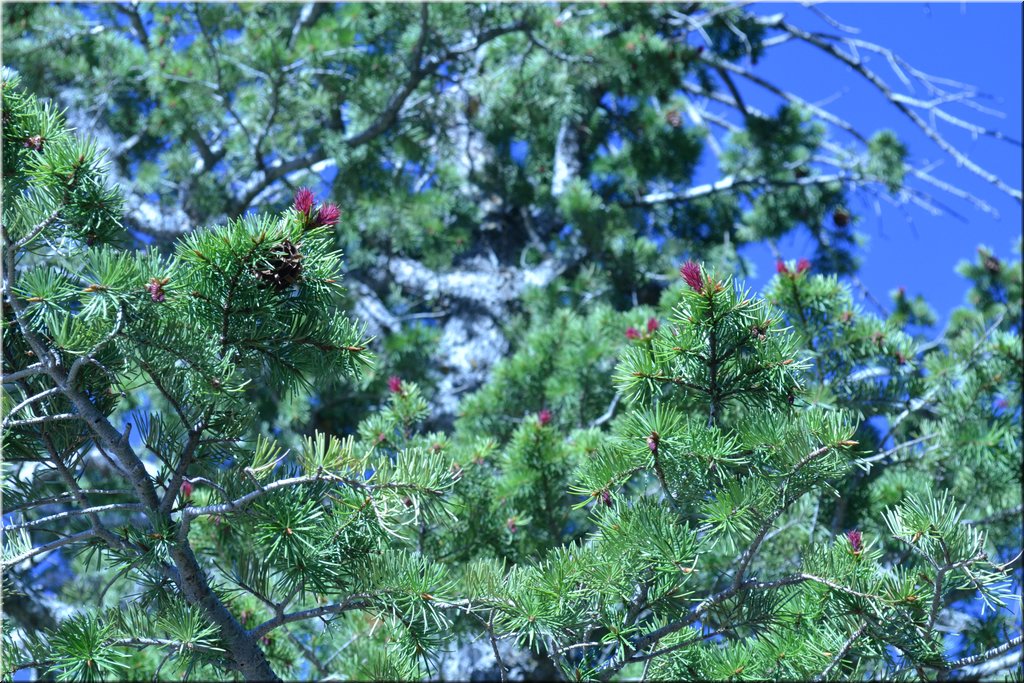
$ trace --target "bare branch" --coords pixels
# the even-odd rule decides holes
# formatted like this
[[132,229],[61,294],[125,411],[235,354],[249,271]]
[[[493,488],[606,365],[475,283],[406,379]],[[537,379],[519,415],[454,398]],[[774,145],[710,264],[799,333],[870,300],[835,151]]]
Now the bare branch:
[[95,536],[96,532],[91,529],[85,531],[70,535],[42,545],[34,547],[0,564],[0,569],[5,570],[16,565],[25,560],[40,554],[52,551],[72,543],[83,541]]
[[15,429],[37,424],[41,424],[53,422],[72,420],[83,419],[80,415],[72,413],[63,413],[59,414],[47,415],[13,421],[9,422],[5,421],[4,426],[5,429]]
[[961,165],[1017,200],[1022,201],[1021,190],[1010,187],[997,176],[989,172],[971,160],[962,152],[944,138],[903,101],[896,97],[890,87],[860,61],[843,53],[833,44],[819,37],[809,33],[780,19],[774,26],[816,47],[838,59],[854,69],[872,84],[934,142],[945,152],[951,156]]
[[290,613],[282,613],[268,620],[247,633],[252,639],[258,639],[275,629],[286,624],[298,621],[355,610],[364,609],[371,605],[372,594],[358,594],[349,597],[343,602]]
[[10,417],[12,416],[25,407],[54,394],[59,393],[59,388],[54,387],[29,397],[13,407],[8,413],[7,417],[3,421],[3,426],[8,428]]
[[40,233],[56,221],[64,207],[62,204],[49,215],[33,227],[26,235],[9,247],[12,252],[18,251],[35,239]]
[[45,372],[45,366],[41,363],[35,363],[26,368],[10,373],[4,374],[2,377],[2,384],[12,383]]
[[384,490],[407,490],[436,495],[442,495],[443,491],[428,488],[413,484],[390,483],[376,484],[369,484],[365,481],[343,477],[320,471],[317,475],[308,475],[284,479],[272,482],[231,501],[197,508],[191,506],[184,509],[183,514],[190,519],[206,515],[224,514],[242,509],[257,499],[276,490],[290,487],[316,483],[326,480],[340,483],[355,488],[368,491]]
[[614,415],[615,410],[621,398],[621,394],[617,392],[614,396],[607,410],[600,416],[592,421],[588,426],[591,428],[602,425],[611,420]]
[[114,9],[120,13],[128,16],[130,20],[136,36],[144,48],[148,51],[150,46],[149,43],[149,37],[138,11],[138,2],[132,2],[125,5],[118,3],[113,4]]
[[84,515],[89,515],[112,510],[144,510],[143,506],[138,503],[116,503],[78,510],[72,510],[59,513],[27,522],[16,524],[3,526],[0,530],[6,533],[17,530],[37,527],[52,522],[79,516]]
[[727,176],[718,181],[693,187],[681,192],[657,192],[644,195],[636,199],[631,205],[636,206],[651,206],[663,203],[682,203],[721,193],[736,191],[750,187],[768,188],[781,187],[806,187],[839,183],[854,183],[870,179],[866,177],[843,173],[802,178],[780,179],[761,177],[743,177]]
[[945,668],[949,671],[963,668],[965,676],[971,677],[975,676],[984,677],[1003,669],[1008,668],[1020,662],[1022,655],[1022,650],[1017,650],[998,662],[998,666],[993,667],[985,666],[984,663],[988,662],[1021,646],[1024,641],[1024,637],[1018,636],[1001,645],[979,654],[957,660]]

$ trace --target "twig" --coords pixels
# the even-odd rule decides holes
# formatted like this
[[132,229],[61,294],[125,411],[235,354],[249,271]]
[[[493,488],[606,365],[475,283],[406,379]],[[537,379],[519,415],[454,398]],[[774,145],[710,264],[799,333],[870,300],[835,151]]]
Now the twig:
[[3,526],[0,530],[6,533],[22,529],[32,528],[62,519],[84,515],[88,515],[111,510],[144,510],[143,506],[138,503],[116,503],[77,510],[72,510],[59,513],[22,523]]
[[862,636],[867,627],[867,623],[862,623],[860,626],[843,645],[823,671],[819,675],[815,677],[815,681],[827,680],[833,669],[839,665],[844,657],[848,654],[850,650],[858,639]]
[[45,372],[45,366],[41,363],[35,363],[23,369],[11,373],[7,373],[2,376],[2,383],[5,384],[10,383]]
[[956,147],[951,144],[904,102],[897,98],[891,89],[873,72],[866,67],[861,61],[844,54],[831,43],[786,22],[780,18],[775,26],[837,58],[859,73],[873,85],[932,140],[941,149],[952,157],[961,165],[1017,200],[1022,201],[1021,190],[1010,187],[997,176],[987,171],[970,159]]
[[497,644],[493,629],[493,623],[496,610],[492,609],[487,624],[487,630],[488,636],[496,662],[499,673],[501,683],[507,682],[506,669],[503,663]]
[[285,624],[323,616],[342,613],[348,611],[367,608],[371,605],[372,594],[359,594],[350,597],[343,602],[290,613],[282,613],[268,620],[247,632],[250,637],[257,640],[273,630]]
[[84,419],[81,415],[70,413],[63,413],[59,414],[47,415],[7,422],[5,420],[4,429],[15,429],[36,424],[42,424],[51,422]]
[[37,555],[51,551],[72,543],[76,543],[95,536],[96,532],[92,529],[63,537],[49,543],[34,547],[6,561],[0,563],[0,569],[5,570],[20,563],[21,562]]
[[9,411],[7,416],[3,421],[3,426],[7,427],[9,423],[10,417],[25,407],[48,396],[59,393],[59,388],[55,387],[35,395],[31,396],[15,406]]
[[592,421],[588,426],[591,428],[602,425],[611,420],[614,415],[615,410],[621,398],[621,394],[617,392],[614,396],[607,410],[600,416]]

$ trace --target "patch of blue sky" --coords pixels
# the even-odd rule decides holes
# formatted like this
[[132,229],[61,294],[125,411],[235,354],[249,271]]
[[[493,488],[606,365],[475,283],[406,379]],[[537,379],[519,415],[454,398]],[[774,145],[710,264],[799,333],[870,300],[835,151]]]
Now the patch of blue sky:
[[139,243],[146,245],[150,245],[154,243],[155,239],[153,236],[143,232],[135,230],[129,230],[129,232],[134,239]]
[[343,125],[347,130],[351,126],[351,119],[350,106],[347,101],[341,104],[340,107],[341,117]]
[[[150,114],[156,109],[156,102],[153,100],[145,98],[133,101],[132,104],[137,113],[143,116]],[[117,106],[116,102],[112,102],[109,106],[111,111],[117,111]]]
[[319,174],[321,182],[321,191],[325,196],[329,195],[332,189],[339,172],[339,170],[336,164],[329,164],[322,169]]
[[183,33],[176,36],[172,44],[173,48],[176,52],[181,52],[186,50],[195,42],[197,35],[193,31],[188,33]]
[[[865,421],[865,423],[874,429],[880,437],[887,434],[889,429],[889,421],[883,416],[872,416]],[[880,448],[886,448],[893,444],[893,439],[890,435],[884,443],[880,444]]]
[[425,191],[430,189],[435,186],[435,182],[437,178],[436,174],[431,173],[423,182],[418,184],[419,191]]
[[613,191],[621,181],[621,176],[616,173],[591,173],[588,178],[589,185],[594,192],[607,198],[614,199],[618,193],[614,193]]
[[604,155],[617,153],[622,150],[623,141],[621,136],[618,131],[612,131],[607,137],[605,143],[598,148],[599,155]]
[[423,165],[417,162],[407,161],[403,164],[402,171],[405,175],[413,178],[417,177],[424,172],[425,169]]
[[[32,577],[37,579],[49,572],[56,570],[65,575],[66,579],[71,579],[70,566],[66,558],[63,554],[65,550],[61,549],[54,553],[48,553],[44,558],[31,568],[29,573]],[[46,595],[52,597],[56,596],[56,592],[47,587],[42,591]],[[48,584],[52,585],[49,581]]]
[[509,154],[513,162],[521,167],[525,167],[529,151],[529,143],[525,140],[514,138],[509,143]]
[[354,43],[351,48],[367,54],[378,54],[387,53],[386,45],[364,42],[364,36],[357,33],[354,37]]
[[638,107],[638,102],[637,98],[630,96],[619,96],[609,91],[604,94],[599,101],[601,105],[616,115],[626,115],[634,111]]
[[96,5],[86,4],[82,4],[77,6],[78,11],[89,21],[95,23],[99,23],[101,19]]

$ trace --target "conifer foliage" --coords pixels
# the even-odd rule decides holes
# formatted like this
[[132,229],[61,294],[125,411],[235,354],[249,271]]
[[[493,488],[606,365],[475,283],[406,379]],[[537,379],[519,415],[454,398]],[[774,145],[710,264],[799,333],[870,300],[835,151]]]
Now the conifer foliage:
[[[80,555],[88,566],[116,571],[91,611],[65,620],[49,633],[26,634],[18,647],[10,640],[12,624],[5,619],[4,672],[32,667],[66,680],[179,673],[202,678],[233,673],[262,681],[292,672],[305,642],[285,625],[359,609],[406,633],[390,646],[422,653],[436,624],[430,618],[444,590],[443,568],[430,568],[388,541],[449,489],[454,479],[439,454],[412,450],[382,453],[356,440],[314,435],[288,451],[252,428],[256,424],[245,386],[258,377],[278,391],[333,375],[357,373],[370,362],[363,332],[337,309],[339,260],[323,226],[294,209],[277,216],[249,216],[186,236],[170,258],[118,248],[119,196],[105,187],[100,152],[66,131],[59,116],[19,89],[15,75],[3,73],[4,210],[4,508],[15,520],[4,525],[3,568],[6,574],[59,549]],[[72,502],[64,512],[45,514],[53,502]],[[384,677],[397,677],[401,670],[385,669]]]
[[[684,281],[667,321],[644,343],[621,353],[614,382],[631,404],[601,448],[579,465],[572,489],[590,510],[593,530],[584,541],[552,550],[541,563],[516,567],[505,578],[484,572],[470,576],[469,586],[496,611],[495,631],[540,645],[570,679],[608,679],[629,667],[656,680],[809,679],[949,670],[936,620],[953,590],[974,589],[989,604],[1003,606],[1007,597],[1007,575],[989,559],[984,532],[961,522],[963,508],[945,492],[935,496],[927,489],[900,497],[873,523],[871,536],[856,527],[839,533],[819,533],[816,522],[822,505],[854,472],[861,449],[855,412],[808,398],[815,359],[781,312],[689,261],[680,271]],[[809,297],[835,283],[788,266],[775,282],[776,292],[795,285]],[[894,545],[903,554],[899,564],[884,561]]]
[[[1005,137],[945,111],[977,93],[908,66],[886,48],[842,34],[808,32],[787,18],[720,4],[192,4],[4,5],[5,53],[21,72],[3,70],[2,386],[2,674],[69,680],[475,679],[658,680],[957,679],[1004,673],[1020,663],[1022,263],[986,245],[957,268],[971,289],[942,332],[924,297],[900,288],[869,312],[849,284],[858,267],[858,194],[931,207],[933,186],[984,208],[985,202],[935,177],[891,132],[860,133],[829,108],[769,82],[753,69],[768,50],[796,42],[844,63],[967,169],[1018,201],[1021,193],[972,162],[918,112],[1002,141]],[[745,245],[777,242],[795,230],[812,236],[812,252],[781,260],[761,293],[744,288]],[[852,48],[885,56],[909,92],[894,91]],[[45,96],[62,103],[109,147],[75,135]],[[770,114],[744,101],[737,83],[766,90],[781,106]],[[695,170],[711,153],[722,180],[696,185]]]

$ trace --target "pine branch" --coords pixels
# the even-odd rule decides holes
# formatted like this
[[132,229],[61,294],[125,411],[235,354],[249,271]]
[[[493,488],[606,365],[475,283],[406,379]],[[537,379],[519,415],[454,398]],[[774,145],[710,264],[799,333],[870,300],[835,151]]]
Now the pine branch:
[[822,672],[815,677],[815,681],[827,680],[833,669],[837,667],[850,651],[855,643],[864,633],[867,627],[867,623],[862,623],[854,633],[847,640]]
[[11,383],[46,372],[43,363],[34,363],[28,367],[11,373],[6,373],[2,375],[2,383],[4,384]]
[[58,513],[27,522],[0,527],[0,530],[7,533],[18,530],[32,528],[52,522],[84,515],[89,515],[112,510],[144,510],[143,506],[138,503],[116,503],[99,506],[78,510],[72,510]]
[[[44,230],[50,226],[60,216],[60,212],[64,210],[65,207],[63,203],[49,215],[37,224],[22,238],[13,244],[9,249],[13,252],[17,252],[30,243]],[[13,271],[9,271],[11,277],[13,277]],[[13,264],[8,267],[13,269]]]
[[68,374],[68,384],[74,385],[77,376],[86,363],[92,363],[97,365],[102,368],[103,367],[93,356],[104,346],[115,338],[120,332],[122,328],[124,319],[124,305],[119,302],[114,325],[110,333],[106,335],[87,352],[73,362]]
[[343,477],[326,472],[321,469],[316,475],[308,475],[278,480],[268,484],[228,502],[198,508],[190,506],[184,509],[183,514],[189,520],[205,515],[219,515],[237,511],[246,507],[258,498],[280,489],[317,483],[323,481],[332,481],[357,489],[371,492],[379,490],[410,491],[435,495],[443,495],[444,491],[414,484],[395,483],[369,484],[362,480]]
[[29,397],[13,407],[8,413],[7,417],[4,418],[2,427],[9,428],[9,423],[10,417],[22,409],[35,402],[52,395],[59,393],[59,388],[55,387],[44,391]]
[[[132,637],[128,638],[115,638],[107,642],[108,645],[126,646],[143,648],[148,647],[171,647],[176,649],[180,652],[187,651],[191,651],[200,652],[217,656],[219,658],[223,658],[225,654],[224,650],[216,647],[204,645],[197,643],[185,643],[169,639],[138,637]],[[224,668],[233,669],[230,665]]]
[[880,600],[881,596],[862,593],[836,583],[826,578],[806,573],[799,573],[773,581],[767,582],[750,580],[733,586],[703,600],[683,619],[669,623],[635,640],[630,652],[623,658],[610,660],[602,667],[601,680],[607,680],[631,661],[642,661],[638,659],[632,659],[634,653],[638,653],[654,645],[667,636],[677,632],[701,619],[706,612],[743,592],[772,590],[777,588],[794,585],[810,581],[820,583],[838,592],[869,600]]
[[[41,438],[53,465],[59,472],[60,476],[81,508],[90,508],[88,500],[69,468],[64,462],[50,436],[44,433]],[[97,513],[88,513],[93,531],[113,548],[127,548],[129,545],[103,525]]]
[[188,432],[188,439],[181,453],[178,465],[175,469],[168,484],[167,490],[161,503],[160,510],[162,514],[168,514],[173,506],[186,473],[201,442],[201,437],[208,424],[209,414]]
[[873,463],[883,460],[900,451],[921,443],[935,438],[939,435],[936,431],[899,444],[885,451],[879,453],[872,456],[860,458],[854,461],[854,464],[865,468],[865,471],[869,473]]
[[[50,377],[74,406],[89,428],[97,445],[115,454],[128,476],[131,485],[154,527],[160,527],[167,517],[159,514],[160,504],[153,482],[140,459],[128,442],[127,435],[117,431],[102,412],[83,394],[72,387],[63,368],[54,362],[49,348],[24,321],[25,309],[12,291],[15,280],[14,260],[16,248],[8,243],[6,233],[0,233],[7,276],[3,282],[4,294],[11,305],[18,328],[35,353],[43,362]],[[178,542],[168,549],[176,570],[167,569],[189,602],[202,606],[210,618],[219,628],[232,653],[233,658],[247,678],[278,680],[257,643],[246,636],[245,631],[212,590],[182,530],[187,534],[187,524],[183,523],[179,528]],[[58,545],[49,544],[43,548],[56,548],[71,542],[96,535],[95,529],[60,541]],[[26,558],[43,551],[37,548],[29,552]]]
[[489,640],[499,673],[499,679],[501,683],[507,682],[506,668],[503,662],[497,645],[497,641],[494,634],[493,623],[494,622],[495,610],[492,609],[487,624],[487,632]]
[[[77,497],[77,493],[72,491],[68,491],[56,495],[43,498],[37,498],[24,503],[7,506],[5,504],[4,513],[8,514],[32,508],[50,504],[64,502]],[[132,491],[125,489],[80,489],[81,493],[85,494],[104,495],[130,495]]]
[[371,593],[364,593],[351,596],[343,602],[290,613],[281,613],[263,623],[255,628],[248,631],[248,635],[256,641],[279,627],[289,623],[330,615],[340,614],[349,611],[365,609],[372,606],[372,600],[375,596]]
[[[869,176],[843,172],[839,173],[788,179],[782,178],[770,178],[762,176],[727,176],[718,181],[692,187],[680,192],[658,192],[646,194],[626,204],[630,206],[647,207],[665,203],[670,204],[680,204],[702,198],[724,193],[740,191],[746,188],[754,188],[769,189],[789,187],[811,187],[836,183],[854,183],[872,179]],[[873,182],[882,182],[874,178]]]
[[[1024,636],[1019,635],[1004,643],[978,654],[956,660],[948,664],[938,666],[926,664],[922,666],[947,673],[963,669],[964,678],[983,678],[1003,669],[1008,668],[1019,662],[1022,656],[1022,651],[1010,652],[1024,643]],[[896,672],[897,675],[904,673],[909,667]],[[996,660],[1002,656],[1009,652],[1009,656]],[[985,666],[991,661],[995,666]]]
[[5,420],[3,425],[4,429],[16,429],[33,425],[72,420],[84,419],[80,415],[72,413],[56,414],[46,415],[20,420],[11,421],[9,422]]
[[69,535],[39,546],[35,546],[24,552],[6,561],[0,563],[0,569],[5,570],[15,566],[25,560],[33,557],[37,555],[49,552],[73,543],[78,543],[96,536],[96,532],[92,529]]
[[[987,677],[997,672],[1011,667],[1020,662],[1022,657],[1022,651],[1010,652],[1024,643],[1024,637],[1019,635],[1003,644],[979,654],[957,660],[946,667],[945,671],[951,671],[962,669],[965,677]],[[996,660],[996,658],[1009,652],[1009,655]],[[991,664],[996,666],[989,666],[985,663]]]
[[797,473],[806,465],[828,452],[834,446],[822,446],[800,460],[787,476],[781,487],[782,495],[779,506],[768,516],[759,529],[751,543],[741,556],[740,561],[733,584],[735,588],[740,585],[748,568],[770,528],[794,499],[787,496],[788,484]]

